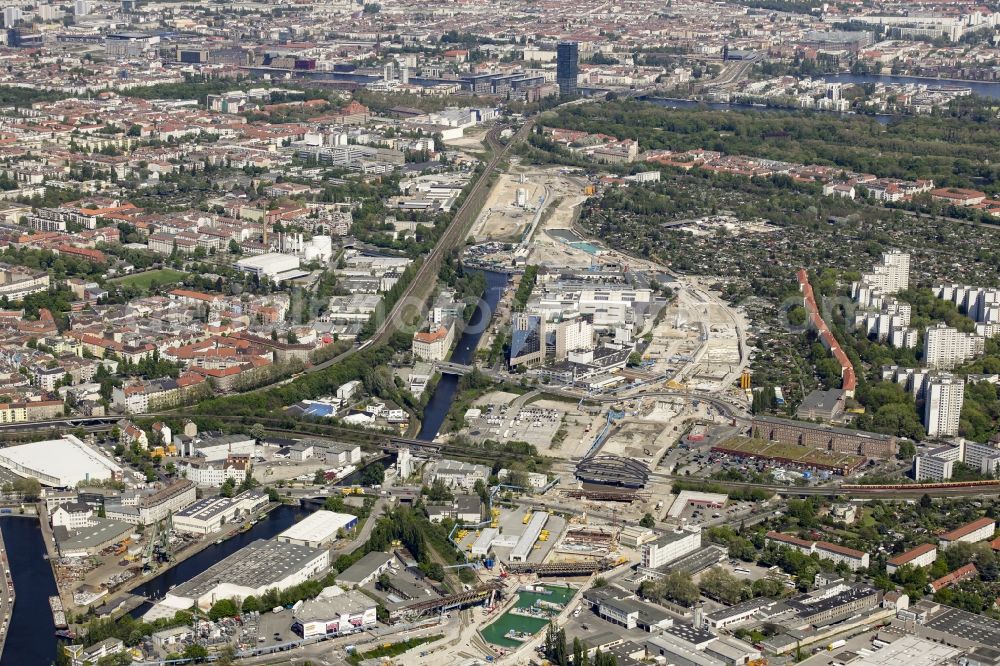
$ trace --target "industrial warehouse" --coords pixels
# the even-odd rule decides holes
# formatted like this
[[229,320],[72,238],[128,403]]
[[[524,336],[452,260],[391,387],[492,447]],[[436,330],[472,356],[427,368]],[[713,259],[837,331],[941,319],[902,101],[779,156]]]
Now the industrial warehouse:
[[345,514],[324,510],[318,510],[275,537],[278,542],[306,546],[313,548],[321,548],[333,542],[340,531],[353,529],[357,524],[357,517],[350,514]]
[[44,485],[52,487],[75,487],[78,483],[88,481],[95,482],[122,478],[122,468],[113,461],[71,434],[67,434],[59,439],[34,442],[10,447],[0,450],[0,466],[20,476],[34,478]]
[[206,610],[219,600],[259,595],[271,588],[282,590],[305,581],[327,569],[330,563],[330,552],[294,544],[259,540],[218,562],[200,574],[171,590],[162,602],[165,606],[178,610],[185,610],[196,604]]

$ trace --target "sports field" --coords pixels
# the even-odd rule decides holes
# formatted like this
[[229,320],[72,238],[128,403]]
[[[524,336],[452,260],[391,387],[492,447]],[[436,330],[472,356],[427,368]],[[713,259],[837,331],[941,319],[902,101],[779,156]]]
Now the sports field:
[[165,268],[137,273],[112,280],[115,284],[130,285],[135,286],[145,291],[150,289],[153,284],[160,285],[170,284],[179,282],[187,276],[186,272],[180,271],[173,269]]

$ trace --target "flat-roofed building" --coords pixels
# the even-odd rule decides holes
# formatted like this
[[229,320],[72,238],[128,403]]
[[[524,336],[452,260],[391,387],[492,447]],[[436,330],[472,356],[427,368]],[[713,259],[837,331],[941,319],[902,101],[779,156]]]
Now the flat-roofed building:
[[56,487],[73,487],[84,481],[121,480],[123,472],[122,468],[98,450],[88,445],[73,435],[67,434],[58,439],[40,441],[7,447],[0,450],[0,466],[19,476],[33,478],[45,486]]
[[525,530],[519,538],[510,553],[509,558],[511,562],[526,562],[532,550],[535,543],[538,539],[544,526],[548,519],[548,513],[541,511],[534,512],[529,521]]
[[696,550],[701,547],[701,528],[688,528],[668,533],[651,542],[643,544],[641,567],[647,569],[656,569],[682,557]]
[[96,554],[105,548],[123,539],[132,533],[134,526],[111,519],[94,517],[88,525],[74,530],[69,530],[64,527],[53,527],[53,533],[56,545],[62,557],[83,557]]
[[394,556],[389,553],[373,551],[366,554],[359,560],[342,572],[337,575],[336,580],[341,586],[362,586],[375,579],[382,573],[389,569]]
[[298,609],[293,611],[292,629],[304,639],[320,636],[339,635],[362,630],[376,625],[376,602],[359,590],[344,591],[336,585],[326,589],[315,599],[305,601]]
[[354,515],[324,510],[320,510],[310,514],[303,519],[277,535],[276,539],[280,542],[319,548],[327,545],[335,540],[340,530],[350,530],[357,526],[358,519]]
[[762,439],[805,446],[842,453],[847,453],[876,458],[890,458],[896,455],[897,447],[897,437],[825,425],[764,416],[755,416],[752,422],[753,436]]
[[257,540],[213,565],[203,572],[171,590],[162,603],[169,608],[185,610],[196,604],[205,611],[219,600],[260,595],[268,589],[283,590],[303,582],[327,570],[330,564],[329,551],[271,540]]

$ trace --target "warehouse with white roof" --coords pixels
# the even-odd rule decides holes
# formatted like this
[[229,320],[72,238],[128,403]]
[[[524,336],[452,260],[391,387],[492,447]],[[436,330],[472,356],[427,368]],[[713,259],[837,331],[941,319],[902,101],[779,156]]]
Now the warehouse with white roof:
[[334,512],[325,510],[319,510],[309,515],[305,518],[279,534],[275,537],[279,542],[306,546],[314,548],[319,548],[327,545],[335,540],[339,529],[348,530],[356,527],[358,519],[355,515]]
[[266,277],[277,283],[289,279],[294,279],[309,274],[299,269],[299,259],[296,255],[277,253],[265,253],[265,254],[243,258],[236,262],[236,267],[243,272],[260,277]]
[[59,439],[34,442],[0,449],[0,466],[22,477],[36,478],[43,485],[53,487],[74,487],[81,481],[101,481],[121,478],[124,470],[111,459],[72,435],[67,434]]

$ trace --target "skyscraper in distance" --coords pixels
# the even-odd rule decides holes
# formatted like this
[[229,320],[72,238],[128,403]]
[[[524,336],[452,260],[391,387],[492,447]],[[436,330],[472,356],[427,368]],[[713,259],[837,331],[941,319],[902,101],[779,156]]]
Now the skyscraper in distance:
[[577,94],[577,84],[579,69],[579,46],[577,42],[571,41],[559,42],[557,49],[557,82],[562,96],[572,96]]

